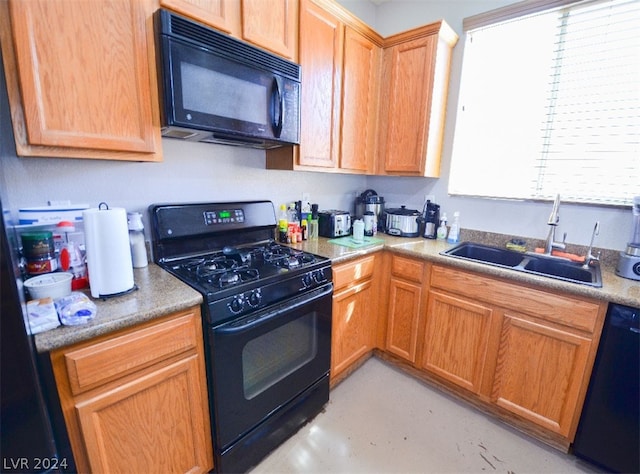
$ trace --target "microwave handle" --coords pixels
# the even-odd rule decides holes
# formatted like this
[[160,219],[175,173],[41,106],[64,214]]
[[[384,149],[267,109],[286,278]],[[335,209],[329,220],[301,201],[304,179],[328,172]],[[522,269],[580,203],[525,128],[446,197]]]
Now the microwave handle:
[[272,86],[271,105],[271,120],[275,138],[280,138],[282,130],[284,118],[284,97],[282,93],[282,85],[279,77],[274,77]]

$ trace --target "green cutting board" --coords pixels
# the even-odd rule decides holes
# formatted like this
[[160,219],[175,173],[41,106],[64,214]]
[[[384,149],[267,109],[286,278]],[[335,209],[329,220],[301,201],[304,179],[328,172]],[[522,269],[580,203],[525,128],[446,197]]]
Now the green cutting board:
[[331,239],[327,242],[334,244],[348,247],[353,248],[359,248],[378,244],[384,242],[384,240],[379,238],[373,237],[369,237],[365,236],[363,242],[358,242],[354,241],[352,236],[346,236],[341,238]]

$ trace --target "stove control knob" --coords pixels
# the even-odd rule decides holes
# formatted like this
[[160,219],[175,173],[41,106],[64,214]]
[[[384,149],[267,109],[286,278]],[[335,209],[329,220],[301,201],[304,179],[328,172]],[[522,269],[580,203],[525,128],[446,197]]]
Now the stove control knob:
[[237,314],[241,312],[243,310],[244,306],[244,300],[243,295],[241,295],[234,297],[234,298],[228,305],[228,306],[230,310],[233,314]]
[[251,292],[248,297],[248,302],[250,306],[254,308],[259,306],[260,302],[261,304],[262,298],[261,292],[259,289]]
[[320,284],[326,282],[327,280],[324,274],[323,270],[318,270],[313,272],[313,279],[314,279],[316,283]]
[[311,273],[306,273],[302,278],[303,288],[308,288],[312,286],[313,282],[313,278]]

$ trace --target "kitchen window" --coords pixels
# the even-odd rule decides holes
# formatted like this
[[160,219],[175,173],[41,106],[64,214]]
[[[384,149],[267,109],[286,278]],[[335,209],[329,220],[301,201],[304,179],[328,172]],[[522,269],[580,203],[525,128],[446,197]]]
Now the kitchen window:
[[518,3],[464,20],[466,36],[449,186],[450,194],[497,198],[547,200],[560,193],[564,201],[608,205],[631,205],[633,196],[640,195],[640,3],[636,0],[618,0],[574,2],[559,0],[537,0]]

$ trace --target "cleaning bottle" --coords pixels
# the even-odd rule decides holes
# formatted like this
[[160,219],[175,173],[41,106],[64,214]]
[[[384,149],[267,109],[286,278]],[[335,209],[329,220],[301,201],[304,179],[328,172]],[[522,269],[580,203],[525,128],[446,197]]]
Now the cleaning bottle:
[[318,204],[312,204],[311,209],[311,218],[308,223],[308,240],[317,240],[319,231],[318,212]]
[[453,215],[453,222],[450,228],[447,240],[450,243],[455,243],[459,242],[460,236],[460,227],[459,218],[460,214],[459,211],[455,211]]
[[446,213],[443,212],[443,213],[440,220],[440,224],[437,230],[437,239],[442,240],[446,239],[448,230],[447,227],[447,218]]
[[287,243],[288,218],[287,208],[285,204],[281,204],[280,209],[278,221],[278,236],[279,242],[283,243]]

